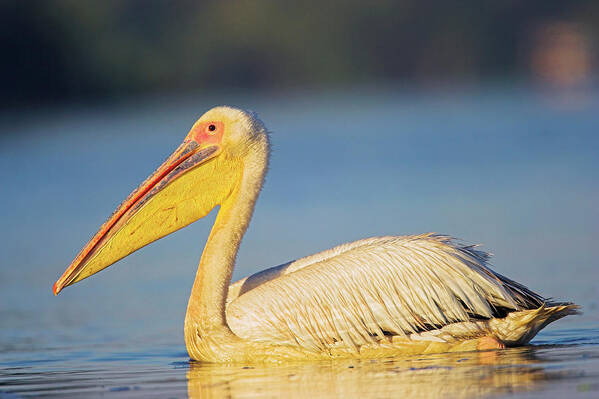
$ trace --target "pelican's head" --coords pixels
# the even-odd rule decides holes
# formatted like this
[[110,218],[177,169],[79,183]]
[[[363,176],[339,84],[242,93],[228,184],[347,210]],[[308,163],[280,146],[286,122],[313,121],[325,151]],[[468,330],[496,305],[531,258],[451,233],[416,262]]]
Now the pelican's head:
[[205,216],[215,207],[224,203],[239,187],[247,161],[251,155],[261,154],[265,169],[268,155],[268,143],[266,131],[263,124],[254,114],[238,109],[223,106],[210,109],[194,124],[182,143],[167,160],[136,189],[126,199],[85,246],[53,286],[53,290],[56,295],[64,288],[96,273],[142,247],[179,229]]

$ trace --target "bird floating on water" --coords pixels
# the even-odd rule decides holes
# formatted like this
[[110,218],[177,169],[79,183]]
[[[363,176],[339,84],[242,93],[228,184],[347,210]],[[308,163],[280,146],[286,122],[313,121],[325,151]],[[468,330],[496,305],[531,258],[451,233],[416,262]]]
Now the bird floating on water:
[[450,237],[436,234],[373,237],[346,244],[263,271],[230,284],[238,249],[252,216],[256,200],[262,187],[269,160],[269,142],[267,130],[255,114],[223,105],[209,110],[193,126],[183,142],[166,161],[121,204],[80,252],[53,287],[55,293],[100,271],[140,248],[205,216],[216,206],[220,208],[201,257],[188,305],[184,326],[186,346],[191,359],[213,362],[252,362],[353,357],[376,358],[424,353],[500,348],[526,344],[548,323],[577,312],[578,306],[567,302],[553,302],[490,269],[487,265],[488,255],[472,246],[461,245]]

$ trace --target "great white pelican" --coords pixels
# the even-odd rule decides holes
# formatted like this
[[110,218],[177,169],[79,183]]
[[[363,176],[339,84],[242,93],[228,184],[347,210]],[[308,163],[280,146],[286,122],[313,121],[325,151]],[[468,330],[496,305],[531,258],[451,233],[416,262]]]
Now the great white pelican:
[[267,130],[254,113],[224,106],[210,109],[193,126],[183,142],[166,161],[121,204],[80,252],[53,287],[55,293],[100,271],[140,248],[205,216],[216,206],[220,208],[201,257],[188,305],[184,325],[186,347],[192,359],[213,362],[247,362],[337,358],[341,357],[378,358],[407,354],[501,348],[526,344],[548,323],[577,312],[578,307],[570,302],[553,302],[490,269],[487,265],[488,255],[472,246],[461,245],[450,237],[433,234],[375,237],[349,243],[260,272],[229,285],[240,243],[247,229],[268,166],[269,142]]

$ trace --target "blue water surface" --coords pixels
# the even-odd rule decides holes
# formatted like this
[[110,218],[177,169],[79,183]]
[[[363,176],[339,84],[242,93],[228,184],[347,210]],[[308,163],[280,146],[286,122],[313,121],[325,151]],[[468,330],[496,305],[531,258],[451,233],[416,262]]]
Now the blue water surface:
[[[513,85],[489,85],[484,87],[418,91],[409,89],[366,87],[336,92],[263,94],[233,93],[161,97],[96,106],[58,107],[0,116],[0,218],[0,399],[27,397],[340,397],[442,397],[597,397],[599,393],[599,272],[596,250],[599,234],[599,90],[563,93]],[[234,279],[348,241],[375,235],[421,233],[431,231],[450,234],[493,253],[493,268],[547,296],[582,304],[585,315],[563,319],[544,330],[529,347],[493,352],[425,356],[382,361],[352,361],[270,366],[245,365],[219,366],[190,363],[183,344],[182,324],[191,284],[214,214],[137,252],[103,272],[53,297],[50,286],[120,201],[175,149],[196,119],[208,108],[223,103],[256,110],[271,131],[272,151],[270,171],[249,230],[241,248]]]

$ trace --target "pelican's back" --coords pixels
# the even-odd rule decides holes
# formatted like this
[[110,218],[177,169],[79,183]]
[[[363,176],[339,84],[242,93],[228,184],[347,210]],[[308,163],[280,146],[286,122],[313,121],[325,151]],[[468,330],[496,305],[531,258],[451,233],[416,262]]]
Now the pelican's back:
[[232,330],[240,337],[256,341],[293,345],[315,351],[323,351],[341,345],[354,350],[363,345],[379,342],[386,337],[415,337],[430,331],[438,331],[455,323],[476,322],[504,318],[511,312],[540,308],[547,300],[525,287],[494,272],[486,266],[488,255],[472,246],[464,246],[445,236],[427,234],[418,236],[376,237],[342,245],[315,255],[268,270],[233,285],[227,309],[227,320]]

